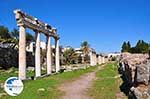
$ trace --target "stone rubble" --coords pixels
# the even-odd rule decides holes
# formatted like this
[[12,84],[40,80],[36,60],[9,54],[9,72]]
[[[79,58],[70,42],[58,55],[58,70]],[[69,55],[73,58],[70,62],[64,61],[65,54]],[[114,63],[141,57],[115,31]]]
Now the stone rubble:
[[150,61],[149,57],[150,58],[148,54],[134,54],[126,53],[122,53],[120,60],[119,66],[119,71],[125,79],[124,81],[130,89],[129,88],[130,92],[128,93],[132,93],[134,94],[133,96],[137,99],[150,99]]

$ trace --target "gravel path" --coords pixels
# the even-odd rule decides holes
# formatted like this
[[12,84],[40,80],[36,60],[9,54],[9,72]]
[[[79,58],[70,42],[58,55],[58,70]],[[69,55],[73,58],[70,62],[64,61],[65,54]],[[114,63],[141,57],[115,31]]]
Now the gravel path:
[[92,82],[96,79],[96,72],[97,71],[101,68],[97,69],[96,71],[85,74],[86,75],[83,75],[78,79],[74,81],[65,83],[60,86],[59,89],[65,93],[64,96],[63,96],[59,99],[93,99],[89,96],[88,96],[87,92],[90,87],[92,86]]
[[72,82],[68,82],[64,84],[61,85],[60,90],[66,93],[65,94],[65,95],[60,98],[63,99],[91,99],[86,93],[88,89],[90,86],[91,84],[92,86],[92,82],[95,78],[95,72],[91,72],[93,73],[89,73],[80,77],[80,78]]

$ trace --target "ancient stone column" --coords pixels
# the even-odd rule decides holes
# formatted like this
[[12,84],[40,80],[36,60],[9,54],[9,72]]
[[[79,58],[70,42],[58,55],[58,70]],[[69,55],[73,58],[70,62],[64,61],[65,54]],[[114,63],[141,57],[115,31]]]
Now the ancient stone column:
[[56,72],[59,72],[60,68],[60,64],[59,51],[59,40],[57,40],[59,39],[55,40],[55,42],[56,46],[55,44],[56,49],[54,50],[56,50],[55,57],[55,62],[56,68]]
[[93,66],[94,66],[94,62],[93,53],[94,52],[90,51],[90,65]]
[[100,54],[98,58],[99,64],[101,64],[102,63]]
[[81,58],[82,56],[82,64],[84,64],[84,54],[82,54]]
[[52,70],[52,56],[51,53],[52,55],[51,50],[51,40],[50,36],[47,36],[47,74],[51,74]]
[[25,27],[21,25],[19,28],[19,78],[22,80],[26,79],[26,34]]
[[95,52],[94,55],[94,65],[97,65],[97,57]]
[[102,63],[105,63],[105,57],[103,55],[102,59]]
[[95,65],[97,65],[97,55],[95,53]]
[[40,33],[36,31],[36,42],[35,46],[36,44],[35,49],[35,76],[37,77],[41,76],[41,72],[40,61]]

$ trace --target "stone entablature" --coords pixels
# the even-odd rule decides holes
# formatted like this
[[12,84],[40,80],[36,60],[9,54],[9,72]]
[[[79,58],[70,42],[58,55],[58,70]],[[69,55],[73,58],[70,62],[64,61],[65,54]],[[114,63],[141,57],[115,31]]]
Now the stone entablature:
[[43,34],[51,36],[57,39],[59,39],[59,35],[57,33],[57,29],[53,28],[52,27],[52,26],[39,20],[38,19],[31,16],[25,13],[20,10],[16,10],[14,11],[17,23],[18,26],[23,26],[31,29],[35,31],[37,31],[41,33],[45,33]]

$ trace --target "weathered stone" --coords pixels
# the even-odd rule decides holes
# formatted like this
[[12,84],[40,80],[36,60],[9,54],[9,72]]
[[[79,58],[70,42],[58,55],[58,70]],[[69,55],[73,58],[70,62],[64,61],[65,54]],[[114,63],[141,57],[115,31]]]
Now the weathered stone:
[[59,40],[54,41],[56,42],[56,46],[55,44],[56,48],[56,52],[55,59],[56,68],[56,72],[59,72],[60,68],[60,61],[59,50],[60,52],[59,47]]
[[36,32],[36,42],[35,55],[35,76],[37,77],[41,76],[41,67],[40,56],[41,58],[40,51],[40,33]]
[[[122,71],[123,72],[121,72],[126,80],[124,80],[125,84],[126,82],[127,84],[130,89],[134,94],[134,96],[138,99],[150,99],[150,84],[149,86],[150,79],[150,62],[148,54],[137,54],[123,53],[120,60],[120,64]],[[129,86],[128,84],[129,82]]]
[[19,78],[22,80],[26,79],[26,30],[24,26],[22,25],[20,25],[19,30]]
[[51,72],[51,50],[50,41],[50,37],[53,37],[56,41],[56,51],[55,56],[56,72],[59,72],[60,68],[60,64],[59,51],[59,40],[60,38],[58,34],[57,33],[57,29],[53,28],[48,24],[41,21],[36,18],[29,15],[25,13],[20,10],[16,10],[14,11],[17,23],[17,24],[19,27],[19,78],[22,80],[26,79],[26,48],[26,28],[32,29],[32,30],[36,32],[36,39],[35,46],[36,44],[35,51],[35,76],[37,77],[41,76],[41,68],[40,63],[41,65],[40,58],[40,33],[41,33],[45,34],[48,38],[47,53],[47,74],[50,74]]
[[124,53],[126,54],[122,54],[122,56],[120,62],[122,66],[123,69],[124,67],[125,71],[125,72],[129,72],[132,74],[129,76],[132,76],[131,81],[131,82],[135,82],[136,81],[141,83],[141,82],[145,83],[143,82],[147,83],[149,80],[149,76],[150,72],[149,67],[150,69],[149,65],[150,67],[150,62],[148,60],[148,55],[146,54],[136,54]]
[[52,72],[52,57],[51,53],[52,55],[51,48],[51,40],[49,35],[47,38],[47,54],[46,52],[47,56],[47,74],[51,74]]
[[95,66],[97,63],[97,59],[96,52],[92,50],[90,52],[90,64],[91,66]]
[[142,95],[142,93],[136,88],[132,87],[131,90],[135,95],[137,99],[141,99]]
[[148,85],[150,78],[149,80],[150,76],[150,63],[144,63],[146,64],[137,65],[137,76],[136,81],[139,83],[143,83],[147,85]]

